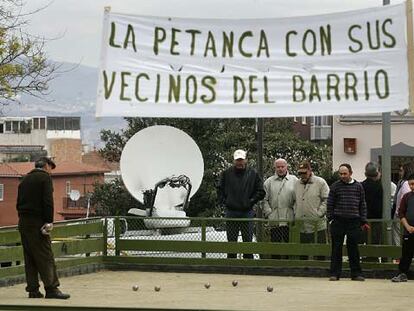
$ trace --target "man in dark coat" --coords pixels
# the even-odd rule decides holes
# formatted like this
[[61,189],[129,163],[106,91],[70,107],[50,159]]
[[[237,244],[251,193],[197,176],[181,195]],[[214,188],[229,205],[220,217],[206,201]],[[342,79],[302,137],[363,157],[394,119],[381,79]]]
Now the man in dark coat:
[[52,169],[56,167],[55,163],[49,158],[45,157],[41,157],[35,164],[35,168],[25,176],[19,185],[18,190],[17,202],[16,206],[19,218],[19,228],[24,254],[26,281],[27,283],[26,290],[29,294],[29,298],[44,298],[43,294],[39,290],[39,273],[46,292],[46,298],[67,299],[71,296],[63,293],[58,289],[59,283],[56,271],[56,267],[49,234],[53,227],[54,206],[53,201],[53,186],[50,174]]
[[[222,173],[218,188],[218,195],[219,203],[225,207],[225,212],[226,218],[253,218],[255,213],[253,208],[256,203],[264,198],[265,194],[263,187],[263,183],[257,172],[252,168],[247,166],[247,152],[239,149],[234,152],[234,165]],[[253,236],[253,223],[248,221],[229,221],[227,224],[227,240],[231,242],[236,242],[240,231],[242,235],[243,242],[252,242]],[[244,254],[242,257],[252,259],[253,254]],[[236,258],[236,254],[229,253],[227,258]]]
[[[366,179],[361,183],[364,189],[365,193],[365,197],[367,208],[367,220],[377,220],[382,219],[383,199],[383,192],[382,185],[380,179],[380,175],[377,164],[373,162],[368,162],[365,167],[365,173]],[[371,229],[371,239],[370,244],[381,244],[382,238],[382,222],[375,221],[370,223]],[[367,235],[369,234],[365,234],[365,242],[368,242]]]

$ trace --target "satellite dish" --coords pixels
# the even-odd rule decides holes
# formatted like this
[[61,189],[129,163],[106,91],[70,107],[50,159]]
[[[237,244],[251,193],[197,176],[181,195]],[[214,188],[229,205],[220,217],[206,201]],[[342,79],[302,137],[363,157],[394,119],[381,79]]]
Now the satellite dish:
[[[204,164],[201,152],[198,146],[190,136],[184,132],[176,128],[168,126],[153,126],[144,129],[135,134],[126,144],[121,154],[120,165],[122,178],[127,189],[135,199],[144,204],[144,199],[143,192],[153,190],[156,185],[167,179],[175,179],[181,176],[185,176],[189,178],[191,185],[191,191],[188,199],[192,197],[200,187],[204,171]],[[182,217],[183,213],[177,209],[187,195],[186,189],[179,187],[171,187],[167,185],[158,188],[154,203],[155,212],[153,216],[166,217]]]
[[77,190],[71,190],[69,194],[69,196],[72,201],[75,201],[79,200],[80,196],[80,192]]

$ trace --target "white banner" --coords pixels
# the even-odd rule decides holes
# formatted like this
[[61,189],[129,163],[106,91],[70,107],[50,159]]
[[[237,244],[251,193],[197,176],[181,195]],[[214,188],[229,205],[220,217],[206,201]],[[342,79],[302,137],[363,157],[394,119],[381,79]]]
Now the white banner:
[[405,3],[395,5],[341,13],[306,17],[269,19],[199,19],[134,16],[105,12],[96,116],[185,117],[201,118],[276,117],[353,114],[386,112],[408,108],[408,80]]

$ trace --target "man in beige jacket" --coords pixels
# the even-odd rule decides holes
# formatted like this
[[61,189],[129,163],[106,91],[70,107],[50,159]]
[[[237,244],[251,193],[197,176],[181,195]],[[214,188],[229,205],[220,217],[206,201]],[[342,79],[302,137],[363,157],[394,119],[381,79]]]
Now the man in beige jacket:
[[[294,188],[296,201],[296,219],[300,221],[301,229],[300,239],[302,243],[326,243],[326,234],[327,222],[326,218],[327,200],[329,193],[329,187],[324,179],[315,175],[312,171],[311,165],[308,161],[304,161],[299,164],[298,173],[299,179],[295,184]],[[318,257],[319,259],[323,259],[323,257]]]
[[[264,184],[264,189],[266,193],[263,203],[263,211],[264,217],[277,222],[271,224],[270,235],[272,242],[289,242],[289,222],[294,220],[294,208],[295,202],[294,185],[297,180],[297,177],[289,174],[286,159],[279,158],[274,162],[275,174],[267,179]],[[280,259],[280,256],[271,256],[275,259]]]

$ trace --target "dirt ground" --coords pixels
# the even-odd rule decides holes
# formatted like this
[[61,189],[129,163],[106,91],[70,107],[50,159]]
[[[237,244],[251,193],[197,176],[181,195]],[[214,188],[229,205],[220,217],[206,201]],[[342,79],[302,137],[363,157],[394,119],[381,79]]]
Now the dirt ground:
[[[414,300],[414,280],[406,283],[392,283],[388,280],[373,280],[369,279],[364,282],[358,282],[347,279],[342,279],[338,282],[330,282],[325,278],[284,277],[213,274],[147,272],[129,271],[114,272],[110,271],[102,271],[97,273],[61,278],[62,291],[70,293],[72,297],[66,301],[39,299],[27,299],[24,290],[24,284],[0,288],[0,304],[83,306],[137,307],[162,308],[236,310],[336,310],[406,310],[411,308]],[[232,280],[237,280],[238,284],[235,288],[232,284]],[[273,286],[273,292],[266,291],[268,286]],[[138,291],[132,291],[133,285],[138,285]],[[155,285],[161,288],[157,293],[154,289]],[[210,289],[205,288],[205,283],[210,283]]]

